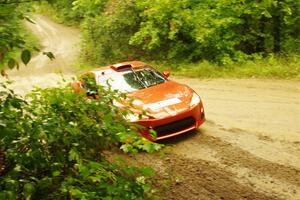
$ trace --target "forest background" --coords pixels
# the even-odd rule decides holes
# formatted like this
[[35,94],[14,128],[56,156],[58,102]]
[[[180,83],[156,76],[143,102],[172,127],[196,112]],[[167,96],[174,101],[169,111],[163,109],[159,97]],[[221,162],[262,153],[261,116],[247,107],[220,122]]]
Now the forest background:
[[[170,0],[78,0],[50,0],[48,1],[38,1],[38,11],[62,23],[79,27],[82,34],[80,63],[81,67],[89,67],[101,66],[126,60],[142,60],[147,61],[161,69],[168,69],[179,75],[198,77],[248,77],[299,78],[300,64],[300,2],[289,0],[264,0],[258,1],[248,0],[184,0],[180,1]],[[34,8],[27,3],[18,4],[13,1],[3,1],[7,2],[1,9],[1,25],[7,33],[13,33],[16,37],[10,37],[11,34],[1,35],[1,41],[9,38],[11,44],[1,45],[1,66],[15,67],[13,59],[14,55],[10,55],[10,46],[22,47],[23,43],[17,38],[21,35],[21,40],[28,43],[20,25],[20,13]],[[22,57],[26,60],[28,52]],[[31,43],[25,48],[30,50]],[[11,12],[15,9],[19,12]]]

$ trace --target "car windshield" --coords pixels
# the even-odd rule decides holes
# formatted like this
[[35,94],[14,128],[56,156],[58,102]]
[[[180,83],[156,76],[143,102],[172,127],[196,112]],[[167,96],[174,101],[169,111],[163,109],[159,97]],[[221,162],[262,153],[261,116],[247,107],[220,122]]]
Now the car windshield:
[[145,66],[143,67],[133,68],[127,69],[120,71],[107,74],[103,73],[105,74],[98,75],[97,80],[97,84],[102,85],[100,86],[108,87],[108,83],[110,85],[111,89],[116,90],[118,90],[122,92],[129,92],[146,88],[163,83],[166,81],[166,80],[162,74],[155,70],[151,68]]

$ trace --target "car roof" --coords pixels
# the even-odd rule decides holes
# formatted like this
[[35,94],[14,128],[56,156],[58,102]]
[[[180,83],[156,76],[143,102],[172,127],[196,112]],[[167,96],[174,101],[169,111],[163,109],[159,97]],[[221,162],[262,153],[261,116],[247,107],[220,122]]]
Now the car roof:
[[146,63],[139,61],[125,61],[127,62],[123,62],[110,65],[94,69],[89,72],[91,72],[95,74],[98,74],[99,72],[106,71],[116,72],[117,70],[113,68],[117,68],[119,67],[131,65],[132,69],[133,68],[139,67],[147,65]]

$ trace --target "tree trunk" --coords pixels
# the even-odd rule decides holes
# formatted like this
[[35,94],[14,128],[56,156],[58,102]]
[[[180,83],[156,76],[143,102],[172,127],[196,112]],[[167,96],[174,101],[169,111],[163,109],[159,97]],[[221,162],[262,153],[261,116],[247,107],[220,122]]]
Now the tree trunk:
[[273,17],[273,41],[274,39],[273,46],[273,52],[276,53],[280,52],[281,48],[281,28],[282,24],[281,15],[281,3],[282,2],[278,1],[278,4],[276,8],[275,9],[275,15]]
[[264,52],[266,51],[265,46],[265,28],[267,20],[268,19],[264,16],[262,16],[259,21],[259,30],[261,35],[258,38],[256,46],[256,52]]

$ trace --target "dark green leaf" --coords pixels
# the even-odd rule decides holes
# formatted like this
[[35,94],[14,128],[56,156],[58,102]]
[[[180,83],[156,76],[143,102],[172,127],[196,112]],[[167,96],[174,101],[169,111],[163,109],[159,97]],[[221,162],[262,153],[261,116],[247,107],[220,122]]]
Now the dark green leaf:
[[27,183],[24,185],[23,192],[23,193],[26,199],[31,197],[31,196],[35,190],[35,187],[33,183]]
[[12,69],[15,67],[16,63],[16,61],[12,58],[10,58],[8,62],[8,66],[11,70]]
[[52,176],[54,176],[55,177],[60,175],[60,171],[54,171],[53,173],[52,171]]
[[33,49],[38,52],[41,50],[37,47],[35,46],[34,46]]
[[35,24],[35,22],[30,19],[30,18],[25,16],[24,19],[25,19],[29,22]]
[[51,52],[43,52],[44,56],[45,55],[51,60],[55,59],[55,57],[53,53]]
[[29,62],[31,58],[31,52],[30,51],[26,49],[27,50],[23,50],[21,55],[21,59],[24,64],[27,65]]

